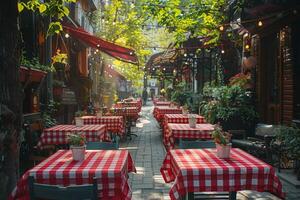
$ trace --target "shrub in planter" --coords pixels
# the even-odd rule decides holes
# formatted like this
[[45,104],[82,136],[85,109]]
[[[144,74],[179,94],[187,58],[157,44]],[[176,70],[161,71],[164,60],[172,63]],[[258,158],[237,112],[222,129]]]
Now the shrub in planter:
[[276,139],[272,142],[281,146],[281,150],[286,152],[287,155],[289,159],[294,160],[296,161],[295,170],[296,171],[298,180],[300,180],[300,168],[299,164],[300,158],[300,128],[293,124],[292,126],[279,126],[276,130],[275,135],[276,133]]
[[216,86],[206,85],[203,89],[203,94],[205,100],[200,103],[200,113],[205,117],[207,121],[211,123],[215,123],[220,122],[224,130],[233,129],[238,129],[247,127],[251,126],[253,122],[257,120],[257,114],[254,107],[251,103],[251,93],[245,89],[237,85],[227,86]]

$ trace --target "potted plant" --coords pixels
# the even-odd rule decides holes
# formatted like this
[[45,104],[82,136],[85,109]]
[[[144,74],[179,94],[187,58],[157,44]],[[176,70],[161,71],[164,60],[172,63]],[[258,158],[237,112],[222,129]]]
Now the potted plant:
[[187,115],[189,112],[188,108],[189,110],[189,108],[187,104],[186,103],[183,107],[182,105],[182,113],[185,115]]
[[295,172],[297,175],[297,179],[300,180],[300,166],[299,162],[300,158],[300,128],[298,127],[294,124],[291,125],[293,126],[279,126],[275,131],[276,138],[275,139],[272,143],[273,149],[275,145],[275,144],[279,146],[280,146],[280,155],[282,156],[286,156],[288,160],[293,160],[294,162],[294,166]]
[[57,80],[53,80],[53,96],[57,97],[61,97],[63,92],[64,82],[62,81]]
[[189,116],[188,114],[188,119],[189,125],[191,128],[195,128],[196,126],[196,116],[192,114],[190,114]]
[[75,125],[78,126],[83,126],[84,124],[83,123],[83,119],[81,117],[85,115],[85,112],[84,111],[80,111],[80,110],[76,112],[75,115]]
[[68,134],[68,142],[70,146],[70,148],[72,152],[73,160],[78,161],[83,161],[85,157],[85,148],[86,150],[85,141],[85,135],[84,137],[83,133],[77,132],[79,133]]
[[214,140],[216,144],[217,152],[217,156],[220,158],[229,158],[230,156],[231,143],[230,142],[231,136],[232,135],[227,132],[223,131],[221,126],[217,125],[215,125],[214,130],[212,133],[212,137]]

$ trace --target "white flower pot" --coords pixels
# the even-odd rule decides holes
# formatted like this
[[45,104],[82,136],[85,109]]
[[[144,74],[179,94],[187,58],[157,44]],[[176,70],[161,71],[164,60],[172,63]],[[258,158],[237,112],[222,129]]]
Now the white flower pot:
[[230,156],[231,143],[228,144],[224,146],[225,145],[221,145],[217,143],[216,142],[217,156],[220,158],[229,158]]
[[75,125],[78,126],[83,126],[84,125],[83,120],[81,117],[75,117]]
[[100,118],[101,116],[102,118],[102,111],[100,112],[101,111],[97,112],[96,116]]
[[191,128],[195,128],[196,126],[196,117],[192,115],[189,115],[188,122],[189,120],[189,125]]
[[84,146],[70,146],[71,151],[72,149],[73,160],[78,161],[83,161],[85,157],[85,153],[86,147]]

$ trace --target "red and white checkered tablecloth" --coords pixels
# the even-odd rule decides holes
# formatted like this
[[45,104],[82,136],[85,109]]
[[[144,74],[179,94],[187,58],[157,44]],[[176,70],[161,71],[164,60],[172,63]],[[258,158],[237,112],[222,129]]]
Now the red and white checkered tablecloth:
[[84,116],[82,118],[85,125],[91,124],[95,124],[99,125],[102,124],[106,125],[106,128],[109,132],[118,134],[122,135],[125,133],[125,129],[124,120],[122,116],[103,116],[99,117],[93,116]]
[[139,115],[139,111],[138,107],[128,107],[120,108],[114,107],[110,109],[111,114],[114,116],[118,116],[129,117],[134,119],[138,119]]
[[82,132],[85,135],[86,141],[100,141],[104,140],[109,141],[110,137],[106,130],[106,125],[86,125],[79,127],[80,126],[70,125],[58,125],[53,127],[45,129],[41,135],[40,139],[38,143],[38,147],[42,148],[42,146],[47,145],[61,145],[68,144],[67,138],[67,134],[70,133]]
[[158,106],[170,106],[171,102],[167,101],[157,101],[153,103],[155,104],[153,105]]
[[141,108],[142,104],[138,101],[133,101],[129,102],[117,102],[116,106],[119,107],[137,107],[139,112],[141,111]]
[[240,149],[234,149],[231,149],[230,159],[221,159],[216,156],[216,149],[178,149],[169,151],[166,156],[160,171],[164,179],[167,183],[174,181],[169,193],[172,200],[176,200],[190,192],[229,191],[252,190],[261,192],[266,191],[270,192],[282,198],[284,197],[280,180],[276,175],[273,167],[256,158]]
[[130,200],[132,195],[128,180],[128,172],[136,172],[136,170],[130,154],[127,150],[87,150],[85,154],[85,160],[81,162],[72,160],[72,152],[69,150],[60,150],[41,163],[25,173],[19,181],[16,187],[11,194],[10,199],[29,199],[29,195],[27,183],[29,175],[34,177],[37,183],[46,184],[67,186],[72,185],[92,184],[94,176],[97,178],[98,188],[99,194],[98,192],[99,199],[114,200]]
[[187,124],[181,124],[169,123],[166,130],[164,134],[163,141],[165,145],[166,149],[172,149],[174,148],[175,138],[179,138],[198,139],[211,139],[211,131],[213,131],[215,127],[211,124],[196,124],[196,128],[192,128]]
[[155,106],[153,111],[153,115],[159,123],[161,123],[162,126],[162,122],[165,114],[180,114],[182,113],[182,109],[180,108],[175,107],[161,106]]
[[[163,132],[165,132],[167,128],[168,123],[186,124],[190,123],[189,122],[188,115],[186,114],[166,114],[164,115],[163,124]],[[204,117],[196,114],[193,114],[193,116],[195,116],[197,121],[196,122],[197,124],[201,124],[206,122]]]

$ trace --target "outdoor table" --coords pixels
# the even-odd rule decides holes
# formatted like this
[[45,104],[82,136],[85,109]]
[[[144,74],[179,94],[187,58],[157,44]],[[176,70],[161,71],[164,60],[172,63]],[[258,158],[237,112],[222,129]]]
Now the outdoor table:
[[173,149],[175,144],[175,138],[186,139],[211,139],[211,133],[214,129],[214,126],[211,124],[196,124],[196,128],[192,128],[187,124],[179,124],[169,123],[165,132],[163,136],[163,141],[165,145],[166,149]]
[[153,103],[155,104],[153,105],[158,106],[170,106],[171,102],[167,101],[157,101]]
[[69,150],[60,150],[36,166],[32,169],[27,171],[21,178],[17,184],[10,197],[10,199],[29,199],[28,183],[28,176],[34,176],[36,183],[66,186],[73,185],[92,184],[94,176],[97,180],[99,194],[98,192],[99,199],[118,199],[127,200],[131,199],[132,193],[128,181],[128,172],[136,172],[136,170],[130,154],[127,150],[86,150],[85,155],[85,159],[82,161],[74,161],[72,157],[72,152]]
[[[166,114],[164,115],[163,124],[163,132],[165,132],[167,128],[168,123],[186,124],[190,123],[189,122],[188,114]],[[196,122],[197,124],[201,124],[206,122],[204,117],[196,114],[193,114],[194,117],[196,117]]]
[[82,116],[83,122],[86,125],[90,124],[99,125],[103,124],[106,125],[106,128],[108,132],[118,134],[121,136],[124,135],[125,131],[125,129],[124,120],[122,116],[103,116],[99,117],[95,116],[84,116],[83,118]]
[[177,107],[161,106],[155,106],[153,111],[153,115],[160,124],[162,125],[162,121],[164,117],[165,114],[180,114],[182,113],[182,109]]
[[45,145],[64,145],[68,144],[67,137],[67,133],[81,132],[85,135],[86,141],[100,141],[105,140],[109,141],[111,139],[110,138],[106,131],[106,125],[86,125],[82,126],[68,125],[58,125],[53,127],[45,129],[41,135],[38,143],[38,147],[42,148]]
[[245,190],[254,190],[260,192],[268,191],[282,198],[284,195],[281,183],[279,179],[276,175],[273,167],[256,158],[240,149],[233,148],[231,151],[230,158],[224,159],[217,158],[216,149],[178,149],[169,151],[166,156],[160,171],[166,183],[174,181],[169,193],[172,200],[176,200],[183,196],[187,195],[187,193],[200,192],[233,192],[233,195],[236,191]]
[[110,109],[113,115],[123,116],[127,126],[127,135],[131,140],[131,135],[135,135],[136,134],[131,134],[131,131],[132,121],[136,121],[137,120],[139,116],[139,112],[137,107],[130,107],[118,108],[114,107]]
[[136,101],[132,101],[130,102],[117,102],[117,104],[115,105],[122,107],[137,107],[139,112],[141,111],[141,106],[140,102]]

